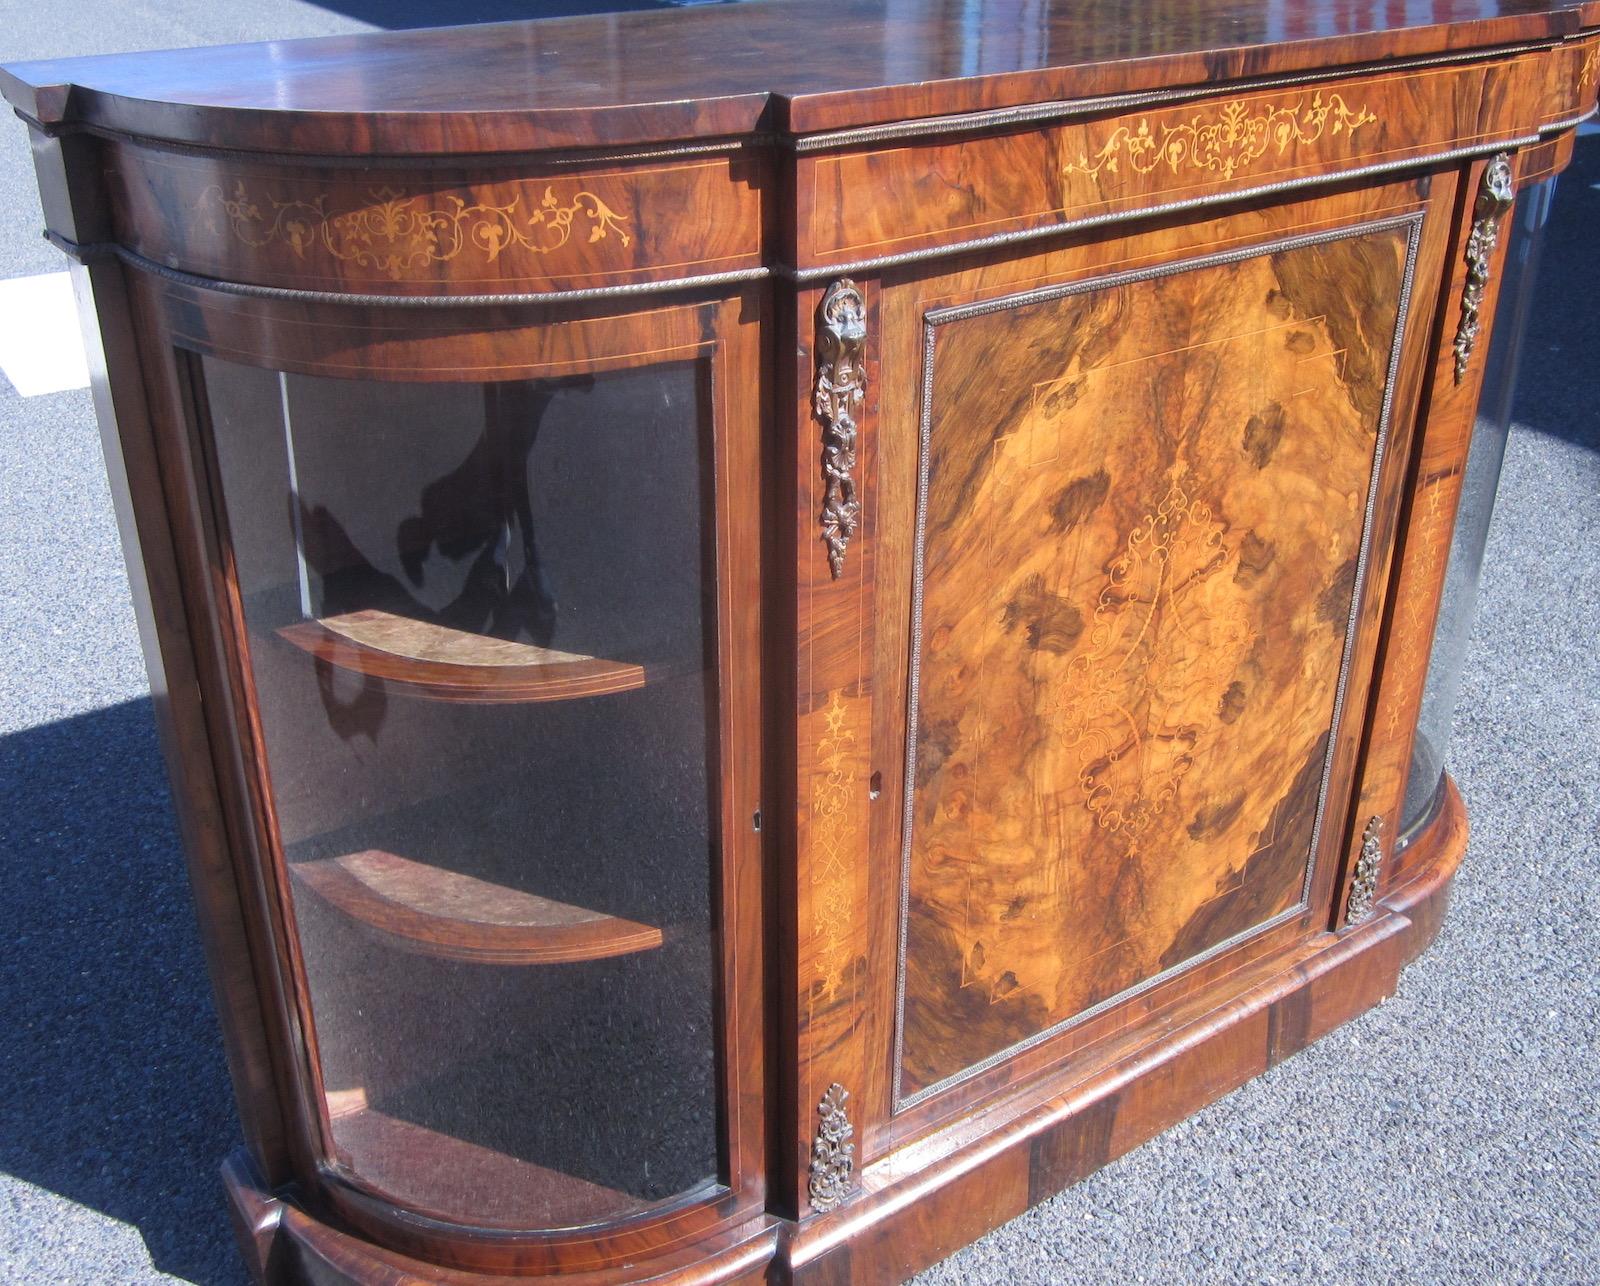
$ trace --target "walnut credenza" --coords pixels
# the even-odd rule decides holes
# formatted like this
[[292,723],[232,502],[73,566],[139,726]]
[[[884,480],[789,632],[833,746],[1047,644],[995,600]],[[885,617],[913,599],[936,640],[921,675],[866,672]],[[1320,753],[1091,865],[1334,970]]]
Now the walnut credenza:
[[1467,825],[1441,761],[1539,224],[1600,82],[1600,3],[1434,3],[1427,21],[1354,16],[1354,6],[1203,0],[1115,15],[1083,8],[777,3],[10,66],[0,80],[31,132],[49,237],[76,261],[97,408],[245,1139],[224,1170],[246,1258],[261,1281],[898,1281],[1126,1151],[1382,999],[1437,930]]

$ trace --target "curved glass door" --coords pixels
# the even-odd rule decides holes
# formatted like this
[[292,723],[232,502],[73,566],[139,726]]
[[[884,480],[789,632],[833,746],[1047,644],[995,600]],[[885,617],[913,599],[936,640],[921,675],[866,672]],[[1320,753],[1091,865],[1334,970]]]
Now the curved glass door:
[[1528,308],[1537,275],[1538,257],[1556,181],[1553,176],[1519,193],[1510,227],[1497,314],[1487,353],[1472,439],[1468,454],[1402,808],[1401,843],[1406,843],[1431,819],[1442,793],[1447,749],[1474,619],[1477,590],[1511,419],[1512,402]]
[[716,868],[714,596],[707,378],[693,361],[573,378],[486,383],[389,383],[282,374],[210,358],[194,359],[224,547],[239,593],[266,792],[303,965],[334,1165],[397,1203],[446,1219],[523,1228],[571,1227],[628,1214],[717,1180],[719,1163],[711,889]]

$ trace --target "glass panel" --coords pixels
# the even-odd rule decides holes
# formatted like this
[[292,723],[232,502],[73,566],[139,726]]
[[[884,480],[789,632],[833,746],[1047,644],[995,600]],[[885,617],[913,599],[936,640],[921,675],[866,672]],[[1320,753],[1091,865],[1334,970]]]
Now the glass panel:
[[1483,555],[1509,431],[1511,408],[1527,310],[1537,272],[1538,254],[1555,184],[1553,177],[1520,193],[1510,231],[1498,310],[1485,360],[1484,379],[1466,468],[1402,810],[1401,841],[1405,842],[1431,815],[1443,783],[1445,757],[1472,625]]
[[691,362],[571,379],[480,384],[390,384],[282,374],[200,358],[215,463],[244,613],[275,823],[289,875],[337,1163],[371,1188],[444,1218],[522,1227],[572,1226],[635,1211],[715,1179],[718,1167],[713,1000],[714,649],[706,371]]

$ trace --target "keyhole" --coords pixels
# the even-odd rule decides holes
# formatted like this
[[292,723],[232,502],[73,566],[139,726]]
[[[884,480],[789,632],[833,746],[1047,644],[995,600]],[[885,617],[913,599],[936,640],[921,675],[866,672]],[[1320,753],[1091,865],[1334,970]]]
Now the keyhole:
[[875,800],[881,795],[882,781],[881,771],[874,771],[869,780],[869,800]]

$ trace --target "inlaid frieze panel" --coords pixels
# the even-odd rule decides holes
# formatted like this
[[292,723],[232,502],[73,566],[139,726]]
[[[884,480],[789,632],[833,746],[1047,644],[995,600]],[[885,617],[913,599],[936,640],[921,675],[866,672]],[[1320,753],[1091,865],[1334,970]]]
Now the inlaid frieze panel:
[[1556,47],[1544,61],[1545,78],[1540,116],[1540,125],[1547,126],[1570,121],[1594,108],[1597,90],[1597,75],[1600,71],[1600,35],[1590,35],[1582,39],[1573,40]]
[[115,181],[122,190],[124,217],[118,234],[125,245],[149,259],[204,276],[297,289],[367,293],[442,293],[483,294],[604,288],[644,280],[666,280],[749,270],[760,267],[761,164],[749,150],[621,164],[477,172],[438,169],[278,167],[121,145]]
[[[1542,84],[1548,73],[1542,61],[1510,59],[1423,67],[1383,77],[1363,76],[1292,87],[1269,87],[1169,102],[1156,101],[1122,112],[1071,117],[1047,125],[961,137],[896,140],[824,153],[804,161],[798,174],[803,230],[797,249],[801,266],[840,264],[918,253],[936,245],[1031,235],[1043,229],[1178,204],[1206,203],[1236,193],[1398,164],[1525,138],[1529,128],[1510,111],[1514,86]],[[1573,102],[1568,78],[1562,107]]]
[[945,307],[927,314],[913,609],[896,1102],[905,1107],[1178,970],[1302,913],[1310,884],[1386,426],[1390,373],[1403,325],[1417,222],[1403,218],[990,301]]

